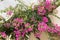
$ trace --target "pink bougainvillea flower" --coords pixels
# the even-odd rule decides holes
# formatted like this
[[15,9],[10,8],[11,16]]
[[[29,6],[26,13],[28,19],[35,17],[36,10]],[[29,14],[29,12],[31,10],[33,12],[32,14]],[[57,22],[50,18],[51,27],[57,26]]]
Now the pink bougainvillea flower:
[[51,0],[46,0],[46,4],[50,4],[51,2]]
[[46,11],[44,7],[45,6],[38,6],[38,10],[37,11],[38,15],[45,15]]
[[19,38],[16,38],[16,40],[19,40]]
[[15,18],[13,21],[13,23],[18,23],[19,22],[19,18]]
[[10,15],[14,12],[11,11],[8,11],[7,14]]
[[15,27],[20,27],[20,24],[18,23],[13,23],[11,24]]
[[55,9],[56,7],[56,5],[52,5],[51,0],[46,0],[45,5],[45,7],[49,12],[53,10],[51,9]]
[[53,5],[52,8],[54,9],[58,6],[55,5]]
[[46,31],[48,28],[47,24],[43,22],[39,22],[38,25],[38,30],[42,32],[42,31]]
[[19,40],[21,34],[19,30],[14,30],[15,35],[16,39],[17,40]]
[[19,27],[21,25],[19,23],[15,26]]
[[25,34],[24,30],[21,35],[22,35],[23,39],[25,35]]
[[24,22],[23,18],[15,18],[12,23],[13,26],[16,27],[20,27],[20,25]]
[[20,31],[14,31],[16,37],[20,37],[20,33],[21,35]]
[[23,18],[15,18],[13,21],[15,22],[22,23],[24,22]]
[[43,7],[45,6],[38,6],[38,11],[42,12],[45,8]]
[[58,31],[56,29],[48,27],[48,30],[47,31],[51,33],[57,33]]
[[51,1],[50,0],[46,0],[45,4],[45,8],[49,10],[50,8],[51,10]]
[[42,18],[43,22],[48,22],[48,18],[46,17],[44,17]]
[[59,27],[56,23],[55,28],[57,31],[60,31],[60,25]]
[[28,28],[28,32],[32,31],[34,29],[32,28]]
[[49,33],[55,33],[57,31],[53,28],[51,28],[51,32]]
[[34,35],[35,37],[40,38],[40,33],[35,33]]
[[19,22],[22,23],[24,22],[23,18],[20,18]]
[[1,36],[4,38],[8,37],[7,36],[5,32],[1,32]]
[[49,11],[53,10],[52,9],[52,5],[50,4],[45,4],[45,8]]
[[17,24],[15,23],[11,24],[16,27]]
[[28,33],[28,30],[26,29],[23,30],[25,31],[23,32]]
[[59,32],[55,29],[54,28],[53,33],[57,33]]
[[30,23],[26,23],[25,26],[26,27],[30,26]]
[[50,32],[52,31],[52,27],[51,29],[49,26],[47,31]]
[[49,12],[56,8],[56,6],[51,4],[47,5],[46,3],[45,7]]

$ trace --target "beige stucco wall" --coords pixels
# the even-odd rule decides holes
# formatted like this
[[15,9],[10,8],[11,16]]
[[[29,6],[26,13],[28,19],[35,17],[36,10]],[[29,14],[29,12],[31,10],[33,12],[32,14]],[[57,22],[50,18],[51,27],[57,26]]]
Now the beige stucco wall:
[[[40,38],[42,39],[40,40],[48,40],[48,34],[43,32],[44,33],[42,33]],[[37,40],[35,37],[33,33],[31,33],[29,40]]]
[[[45,32],[44,31],[41,35],[40,39],[43,40],[49,40],[48,37],[49,37],[48,33]],[[29,40],[37,40],[34,35],[35,34],[31,33]],[[60,40],[60,37],[57,36],[52,38],[54,38],[54,40]]]

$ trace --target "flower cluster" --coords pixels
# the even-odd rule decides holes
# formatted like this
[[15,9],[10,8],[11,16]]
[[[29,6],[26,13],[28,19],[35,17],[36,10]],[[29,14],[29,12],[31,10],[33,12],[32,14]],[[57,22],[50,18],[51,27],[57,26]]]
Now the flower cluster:
[[[35,37],[38,38],[40,38],[41,33],[44,32],[48,32],[48,33],[60,35],[60,26],[56,25],[55,25],[51,22],[49,21],[51,21],[49,17],[48,18],[49,13],[53,13],[52,12],[57,6],[54,4],[50,2],[52,1],[44,0],[46,1],[42,2],[42,5],[37,5],[37,7],[34,7],[34,8],[33,12],[32,9],[28,9],[24,11],[23,12],[20,8],[20,11],[18,7],[17,10],[18,8],[17,12],[15,8],[14,12],[15,14],[13,16],[10,20],[4,22],[1,26],[2,31],[1,29],[0,31],[0,35],[4,38],[8,37],[6,36],[12,34],[12,36],[14,36],[16,40],[21,40],[19,39],[26,40],[26,37],[29,38],[25,35],[29,35],[32,31],[33,32]],[[7,14],[10,15],[11,15],[12,11],[8,11]],[[35,9],[35,8],[36,8],[37,9]],[[52,24],[54,25],[51,25]],[[52,26],[52,27],[51,28],[51,26]]]
[[57,7],[55,6],[57,5],[52,4],[49,0],[47,0],[43,3],[41,4],[43,5],[39,5],[37,9],[39,10],[37,11],[38,15],[44,15],[48,12],[50,12]]

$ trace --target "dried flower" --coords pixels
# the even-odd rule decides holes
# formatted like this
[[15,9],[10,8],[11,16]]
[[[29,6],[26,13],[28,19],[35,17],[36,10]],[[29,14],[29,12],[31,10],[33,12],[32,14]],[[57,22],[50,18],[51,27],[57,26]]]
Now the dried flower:
[[6,23],[5,22],[4,27],[9,28],[11,26],[10,23]]

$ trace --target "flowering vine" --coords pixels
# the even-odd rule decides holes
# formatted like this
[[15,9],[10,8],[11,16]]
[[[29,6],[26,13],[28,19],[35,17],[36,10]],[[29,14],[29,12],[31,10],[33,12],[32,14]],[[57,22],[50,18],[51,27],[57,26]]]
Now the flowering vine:
[[[4,23],[2,23],[0,29],[0,33],[1,37],[5,39],[7,36],[8,34],[8,37],[11,33],[12,37],[10,38],[15,38],[15,40],[27,40],[29,38],[29,34],[32,33],[34,33],[34,36],[39,39],[42,32],[47,32],[53,34],[59,35],[60,37],[60,27],[56,24],[52,23],[49,17],[48,16],[50,13],[52,15],[53,14],[53,10],[57,8],[57,4],[51,3],[51,1],[49,0],[50,1],[46,0],[43,2],[42,1],[42,5],[40,4],[36,6],[36,5],[31,9],[23,10],[19,9],[19,5],[15,8],[17,9],[13,8],[13,10],[7,10],[7,13],[10,17],[12,13],[14,14],[13,17],[11,17],[8,21],[4,21]],[[34,9],[34,10],[33,11],[33,9]],[[53,25],[52,26],[52,24],[53,24]]]

